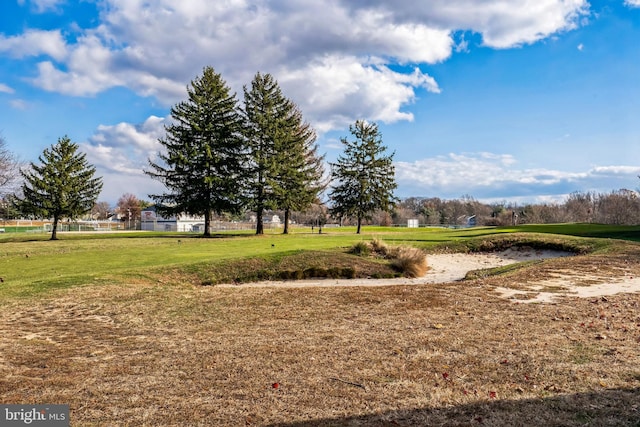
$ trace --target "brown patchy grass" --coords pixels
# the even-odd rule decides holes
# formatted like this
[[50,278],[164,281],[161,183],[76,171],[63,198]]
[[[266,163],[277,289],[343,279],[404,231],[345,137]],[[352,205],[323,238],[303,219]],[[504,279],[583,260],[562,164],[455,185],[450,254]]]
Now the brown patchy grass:
[[441,285],[347,288],[224,288],[181,285],[175,276],[165,284],[142,281],[128,285],[100,285],[62,290],[48,297],[16,300],[3,306],[0,316],[0,400],[4,403],[70,403],[73,426],[193,426],[225,425],[276,426],[375,425],[394,426],[433,425],[470,426],[543,425],[582,426],[639,426],[640,422],[640,294],[628,294],[595,299],[568,298],[557,304],[518,304],[498,298],[491,289],[536,280],[559,270],[640,273],[639,255],[632,252],[586,256],[544,261],[503,275]]
[[391,264],[396,270],[403,272],[404,275],[411,278],[420,277],[425,275],[428,269],[426,257],[423,251],[417,248],[411,247],[399,247],[395,252]]
[[359,242],[350,249],[349,253],[363,257],[387,259],[391,268],[392,268],[404,277],[412,278],[424,276],[429,269],[424,251],[418,248],[409,246],[389,246],[382,240],[376,238],[368,242]]

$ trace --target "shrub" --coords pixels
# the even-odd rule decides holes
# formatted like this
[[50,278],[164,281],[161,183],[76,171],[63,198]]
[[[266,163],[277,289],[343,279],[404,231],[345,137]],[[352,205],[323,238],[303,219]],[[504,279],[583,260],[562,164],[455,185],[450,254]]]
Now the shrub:
[[386,243],[380,239],[376,238],[369,242],[362,241],[355,244],[352,247],[348,252],[351,254],[361,256],[371,256],[369,255],[378,256],[384,258],[388,257],[390,249]]
[[304,272],[301,270],[284,270],[279,273],[279,278],[282,280],[300,280],[304,278]]
[[375,238],[369,244],[369,246],[372,252],[381,256],[381,257],[385,257],[388,255],[389,249],[388,245],[383,241],[381,239]]
[[326,277],[336,279],[341,277],[341,269],[337,267],[331,267],[326,270]]
[[426,274],[428,267],[425,254],[420,249],[412,247],[399,247],[395,256],[391,261],[391,264],[393,268],[401,272],[405,277],[420,277]]
[[314,267],[309,267],[303,271],[303,278],[308,279],[320,277],[321,277],[325,274],[319,274],[321,273],[318,268]]
[[344,267],[342,270],[342,276],[345,278],[349,279],[353,279],[357,277],[357,273],[355,268],[351,267]]
[[[408,277],[420,277],[427,273],[428,268],[425,255],[420,249],[412,247],[398,246],[389,247],[384,241],[376,238],[369,242],[362,241],[355,244],[348,252],[352,254],[362,256],[369,256],[371,255],[389,260],[391,267],[397,271],[403,276]],[[335,271],[328,271],[328,277],[334,277]]]
[[353,245],[349,252],[351,254],[362,256],[367,256],[371,253],[371,249],[368,243],[362,241]]

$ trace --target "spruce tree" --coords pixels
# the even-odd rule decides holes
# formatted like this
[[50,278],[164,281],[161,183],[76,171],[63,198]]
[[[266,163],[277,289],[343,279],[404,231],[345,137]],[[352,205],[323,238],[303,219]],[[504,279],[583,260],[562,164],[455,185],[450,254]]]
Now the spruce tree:
[[288,232],[289,217],[292,210],[303,210],[313,202],[323,188],[321,181],[323,173],[322,157],[317,154],[316,134],[309,124],[304,122],[302,115],[296,104],[284,96],[276,80],[269,74],[264,75],[257,73],[251,84],[251,89],[244,88],[244,104],[245,134],[251,155],[250,195],[257,219],[256,234],[264,234],[263,214],[266,209],[282,209],[285,213],[284,233]]
[[357,218],[357,234],[361,231],[362,220],[371,219],[375,210],[390,211],[397,200],[393,194],[396,187],[395,176],[395,170],[392,162],[394,154],[386,155],[387,146],[382,145],[382,139],[377,124],[358,120],[355,124],[350,126],[350,132],[356,139],[350,142],[346,137],[340,138],[345,147],[343,155],[339,156],[336,163],[331,163],[333,185],[329,195],[332,202],[331,214],[340,218],[352,216]]
[[30,163],[30,168],[20,172],[25,182],[22,186],[22,196],[16,199],[16,205],[23,214],[30,214],[36,216],[53,218],[51,240],[57,240],[57,230],[59,221],[63,218],[74,219],[86,213],[91,211],[102,189],[102,178],[94,176],[96,169],[86,161],[86,154],[77,152],[79,146],[66,137],[58,139],[57,143],[44,151],[39,158],[41,165]]
[[317,200],[320,192],[324,189],[325,185],[322,181],[324,170],[323,160],[324,156],[319,156],[316,141],[316,134],[309,124],[304,122],[301,113],[297,107],[289,101],[284,104],[289,107],[283,119],[283,131],[281,136],[277,141],[277,155],[279,159],[275,164],[277,166],[274,191],[278,208],[284,210],[284,227],[283,234],[288,234],[291,211],[301,211],[307,208]]
[[204,216],[205,224],[204,237],[210,236],[210,227],[212,214],[239,213],[243,206],[243,190],[241,186],[244,181],[246,154],[242,137],[242,121],[238,109],[238,101],[221,76],[211,67],[205,67],[201,76],[192,81],[187,89],[188,99],[175,105],[171,110],[172,124],[166,127],[166,136],[158,140],[165,150],[158,154],[159,162],[149,161],[151,168],[146,173],[164,184],[168,191],[159,195],[149,195],[157,204],[160,212],[178,215],[182,213]]

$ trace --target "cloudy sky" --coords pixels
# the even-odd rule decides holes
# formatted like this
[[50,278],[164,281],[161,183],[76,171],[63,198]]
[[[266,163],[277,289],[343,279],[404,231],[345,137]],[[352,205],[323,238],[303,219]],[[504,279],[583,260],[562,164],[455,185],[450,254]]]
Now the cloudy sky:
[[340,137],[349,135],[348,126],[359,118],[377,122],[389,151],[395,151],[397,195],[452,198],[468,195],[483,201],[560,201],[572,191],[608,192],[622,188],[638,189],[640,169],[640,0],[424,0],[420,1],[358,0],[299,1],[295,0],[1,0],[0,5],[0,131],[11,150],[27,161],[36,161],[39,154],[65,134],[79,144],[106,182],[100,199],[113,203],[127,191],[143,199],[163,188],[141,173],[149,158],[155,156],[171,106],[186,98],[186,86],[210,64],[240,96],[257,71],[274,74],[287,96],[294,100],[318,132],[320,150],[331,162],[341,153]]

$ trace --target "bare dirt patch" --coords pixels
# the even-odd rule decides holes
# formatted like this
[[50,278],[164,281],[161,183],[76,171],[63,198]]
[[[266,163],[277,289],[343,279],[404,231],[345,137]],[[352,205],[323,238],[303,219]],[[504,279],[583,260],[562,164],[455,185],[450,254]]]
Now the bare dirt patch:
[[506,278],[495,289],[501,296],[521,302],[532,303],[557,303],[563,299],[575,297],[582,298],[591,298],[604,297],[624,293],[640,293],[640,271],[636,254],[628,254],[628,258],[624,254],[616,257],[592,256],[579,256],[569,262],[562,260],[554,260],[537,265],[528,271]]

